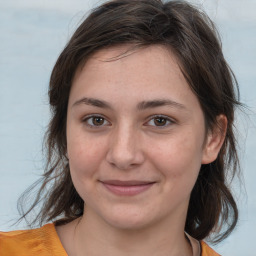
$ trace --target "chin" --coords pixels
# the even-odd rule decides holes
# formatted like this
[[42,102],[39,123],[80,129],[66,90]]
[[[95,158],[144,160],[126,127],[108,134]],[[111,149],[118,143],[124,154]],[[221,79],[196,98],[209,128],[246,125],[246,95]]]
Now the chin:
[[135,209],[131,209],[131,207],[128,208],[130,209],[124,209],[121,211],[115,211],[115,209],[112,210],[108,216],[102,216],[108,224],[117,229],[126,230],[136,230],[146,228],[156,222],[156,221],[153,215],[152,217],[152,213],[148,212],[148,213],[142,211],[141,209],[136,211]]

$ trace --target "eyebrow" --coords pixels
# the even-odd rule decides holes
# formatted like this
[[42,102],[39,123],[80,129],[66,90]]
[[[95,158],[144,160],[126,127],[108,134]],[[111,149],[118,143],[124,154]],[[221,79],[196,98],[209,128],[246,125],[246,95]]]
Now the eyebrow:
[[105,101],[93,98],[87,98],[85,97],[75,102],[72,106],[72,107],[83,104],[88,105],[95,106],[100,108],[104,108],[111,109],[111,106],[106,102]]
[[174,101],[173,100],[165,99],[158,99],[154,100],[148,101],[143,101],[138,104],[137,107],[138,110],[145,110],[145,109],[158,107],[165,106],[169,106],[181,109],[186,109],[185,105],[182,104]]
[[[143,101],[137,104],[137,109],[141,111],[142,110],[164,106],[169,106],[180,109],[186,109],[185,105],[182,104],[169,99],[154,99],[156,100],[144,101]],[[72,107],[83,104],[97,107],[102,108],[112,109],[111,105],[105,101],[93,98],[87,98],[85,97],[75,102],[72,106]]]

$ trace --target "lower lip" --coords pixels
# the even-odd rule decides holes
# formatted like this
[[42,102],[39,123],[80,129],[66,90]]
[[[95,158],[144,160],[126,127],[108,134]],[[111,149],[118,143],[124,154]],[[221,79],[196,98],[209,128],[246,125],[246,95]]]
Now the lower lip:
[[147,190],[154,185],[154,183],[138,185],[128,186],[122,186],[114,185],[110,184],[102,183],[109,191],[117,195],[126,196],[133,196],[141,193]]

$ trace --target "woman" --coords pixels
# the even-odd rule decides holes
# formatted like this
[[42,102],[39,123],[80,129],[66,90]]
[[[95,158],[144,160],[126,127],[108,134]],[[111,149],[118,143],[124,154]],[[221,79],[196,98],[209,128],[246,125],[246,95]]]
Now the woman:
[[41,187],[33,205],[22,215],[25,219],[36,206],[40,199],[44,198],[44,203],[37,217],[31,224],[40,223],[41,228],[0,234],[0,255],[7,255],[116,255],[178,255],[195,256],[218,255],[202,240],[211,236],[212,241],[218,242],[226,238],[235,227],[238,217],[237,206],[227,185],[227,171],[234,175],[238,165],[235,141],[233,132],[234,110],[239,103],[234,92],[236,85],[234,77],[225,60],[212,22],[202,13],[184,1],[174,1],[163,3],[157,0],[117,0],[106,3],[94,10],[86,20],[80,25],[59,57],[52,72],[49,91],[49,98],[52,110],[52,116],[47,135],[48,163]]

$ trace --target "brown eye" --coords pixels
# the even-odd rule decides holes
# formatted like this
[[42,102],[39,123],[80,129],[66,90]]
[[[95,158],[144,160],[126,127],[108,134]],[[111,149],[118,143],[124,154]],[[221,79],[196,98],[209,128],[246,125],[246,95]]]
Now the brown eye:
[[98,126],[105,124],[104,123],[104,121],[105,119],[101,117],[93,117],[92,120],[93,125]]
[[95,127],[95,128],[99,128],[105,126],[109,126],[110,124],[104,117],[100,116],[92,116],[85,118],[83,121],[86,125],[92,128]]
[[167,119],[162,117],[156,117],[158,118],[154,118],[154,124],[157,126],[165,126],[167,122]]
[[152,116],[151,119],[144,125],[155,127],[162,128],[166,128],[170,126],[176,122],[174,120],[167,116],[155,115],[156,116]]

